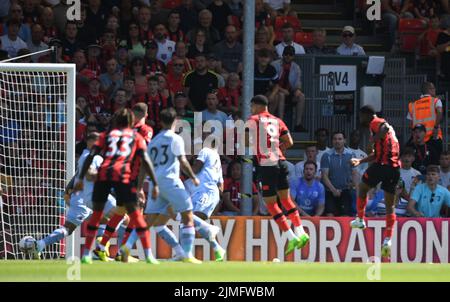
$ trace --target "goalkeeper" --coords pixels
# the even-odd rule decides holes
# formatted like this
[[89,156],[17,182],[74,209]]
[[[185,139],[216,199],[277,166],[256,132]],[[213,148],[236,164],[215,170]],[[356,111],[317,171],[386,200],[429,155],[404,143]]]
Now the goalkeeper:
[[[92,197],[93,189],[98,167],[100,166],[103,160],[102,156],[96,155],[85,177],[83,190],[72,193],[73,181],[77,176],[79,172],[79,168],[77,173],[69,183],[66,188],[65,195],[65,199],[69,204],[69,209],[66,215],[66,220],[65,225],[55,230],[46,237],[36,242],[36,246],[33,252],[33,259],[40,259],[40,254],[46,247],[59,241],[68,236],[92,214]],[[99,138],[99,134],[96,132],[91,132],[86,139],[87,147],[83,152],[78,161],[77,165],[80,169],[83,165],[84,161],[89,154],[91,149]],[[116,199],[110,194],[106,203],[104,212],[107,215],[112,213],[116,206]]]

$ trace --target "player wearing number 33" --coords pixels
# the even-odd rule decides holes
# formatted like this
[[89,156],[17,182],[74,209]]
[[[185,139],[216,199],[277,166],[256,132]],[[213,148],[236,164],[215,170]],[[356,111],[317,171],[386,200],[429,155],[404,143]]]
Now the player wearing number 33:
[[394,210],[395,207],[394,202],[396,199],[396,189],[399,183],[400,177],[399,151],[400,151],[399,143],[394,130],[385,120],[377,116],[375,110],[370,106],[365,106],[359,109],[360,121],[361,125],[369,127],[372,135],[371,139],[375,147],[370,155],[363,159],[352,158],[351,162],[353,166],[357,166],[363,163],[374,161],[365,172],[359,187],[357,201],[357,218],[351,222],[351,228],[365,229],[366,225],[364,221],[365,209],[367,202],[367,193],[370,189],[376,187],[381,181],[381,187],[384,191],[386,207],[386,225],[385,236],[382,247],[382,256],[386,257],[390,256],[391,242],[396,216]]
[[101,154],[104,160],[98,171],[98,177],[94,186],[93,197],[93,213],[88,223],[84,254],[82,259],[82,263],[91,264],[92,260],[90,252],[94,238],[96,232],[103,214],[104,207],[111,190],[114,189],[117,201],[117,206],[124,206],[126,209],[130,218],[130,224],[134,226],[141,240],[147,263],[153,263],[150,247],[150,236],[146,223],[142,214],[138,209],[137,188],[137,179],[141,166],[150,177],[153,183],[152,197],[157,198],[159,193],[159,189],[151,162],[146,151],[147,149],[144,138],[138,133],[131,128],[134,123],[134,114],[128,109],[121,109],[114,114],[112,121],[111,130],[102,134],[86,159],[81,169],[77,183],[75,184],[74,191],[83,189],[83,179],[95,155]]

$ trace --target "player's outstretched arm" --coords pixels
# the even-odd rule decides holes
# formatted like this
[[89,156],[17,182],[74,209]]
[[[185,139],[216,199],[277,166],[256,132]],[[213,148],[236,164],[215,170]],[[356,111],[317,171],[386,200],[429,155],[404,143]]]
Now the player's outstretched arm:
[[182,171],[190,178],[191,178],[195,186],[198,186],[200,183],[192,169],[191,165],[190,165],[185,156],[186,155],[181,155],[179,156],[178,157],[178,161],[179,160]]

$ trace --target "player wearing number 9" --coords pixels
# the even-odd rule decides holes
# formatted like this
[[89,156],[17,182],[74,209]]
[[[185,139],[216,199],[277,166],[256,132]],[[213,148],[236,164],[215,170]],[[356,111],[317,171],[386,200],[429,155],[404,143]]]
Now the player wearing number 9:
[[101,135],[98,141],[85,161],[80,173],[79,179],[74,188],[75,191],[82,189],[82,180],[88,169],[95,155],[100,154],[105,158],[98,172],[98,177],[94,187],[93,198],[93,203],[94,211],[88,223],[84,255],[82,259],[82,263],[92,263],[92,259],[90,254],[90,250],[102,216],[104,207],[108,195],[113,188],[117,197],[117,206],[123,206],[126,208],[130,218],[130,224],[135,226],[143,245],[145,255],[147,262],[153,263],[150,251],[150,239],[146,224],[141,212],[138,211],[137,188],[137,180],[141,164],[146,173],[149,175],[153,183],[152,197],[157,198],[159,194],[159,189],[152,164],[146,150],[145,139],[131,128],[134,123],[134,115],[129,109],[121,109],[114,114],[110,131]]

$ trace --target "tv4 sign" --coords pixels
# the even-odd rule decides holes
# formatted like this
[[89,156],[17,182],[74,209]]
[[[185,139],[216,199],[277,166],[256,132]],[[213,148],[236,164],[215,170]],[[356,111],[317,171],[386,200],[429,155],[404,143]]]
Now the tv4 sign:
[[[356,66],[348,65],[320,65],[320,74],[328,74],[334,79],[335,87],[335,91],[356,91],[356,77],[357,73]],[[324,83],[321,83],[321,91],[327,91],[328,89],[324,87]]]

